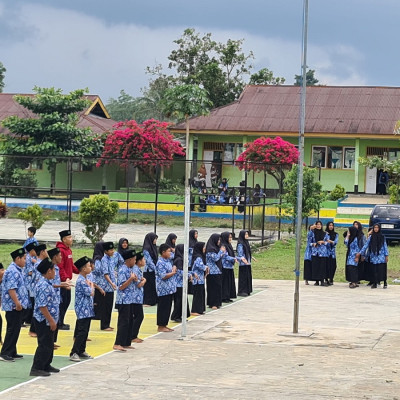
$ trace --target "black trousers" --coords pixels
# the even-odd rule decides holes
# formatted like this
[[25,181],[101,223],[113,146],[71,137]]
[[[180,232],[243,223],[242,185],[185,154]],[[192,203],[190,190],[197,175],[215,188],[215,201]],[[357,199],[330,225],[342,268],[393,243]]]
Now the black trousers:
[[169,321],[169,319],[171,312],[173,294],[169,294],[171,295],[160,296],[158,297],[157,312],[157,325],[160,326],[167,326]]
[[54,347],[54,331],[51,331],[50,326],[46,326],[46,320],[40,322],[35,319],[35,325],[36,329],[38,346],[35,353],[32,366],[32,370],[43,370],[48,371],[50,366],[53,359]]
[[157,296],[155,278],[155,273],[154,271],[152,272],[145,272],[144,271],[143,276],[146,280],[146,284],[144,286],[144,304],[147,305],[154,306],[157,302]]
[[[32,312],[30,326],[29,331],[33,333],[36,333],[35,323],[36,321],[34,317],[33,316],[33,312],[35,304],[35,299],[34,297],[30,297],[30,301],[32,308],[31,307]],[[26,312],[23,314],[26,315]],[[30,310],[29,308],[28,310]]]
[[[183,288],[181,287],[177,287],[175,292],[173,296],[174,307],[171,316],[171,320],[177,320],[182,318],[182,312],[183,292]],[[187,316],[190,316],[190,311],[188,301],[187,304]]]
[[235,282],[234,271],[233,269],[223,268],[222,273],[222,300],[226,302],[233,298],[236,298],[236,287]]
[[99,316],[100,314],[100,326],[101,330],[103,330],[110,327],[111,317],[113,305],[114,297],[114,292],[106,292],[104,296],[99,297],[99,302],[98,306],[100,309]]
[[0,355],[2,356],[6,355],[12,357],[14,357],[17,353],[17,347],[16,347],[20,332],[21,328],[22,320],[25,310],[24,309],[20,311],[12,310],[14,311],[6,311],[5,315],[7,323],[5,339],[2,347]]
[[58,324],[59,327],[63,325],[64,325],[64,321],[65,315],[67,311],[71,301],[71,290],[67,290],[66,288],[60,288],[61,303],[60,304],[60,312]]
[[75,341],[70,353],[70,356],[75,353],[79,355],[85,352],[86,348],[86,343],[88,336],[91,322],[91,318],[85,318],[83,319],[77,319],[76,322],[74,334]]
[[243,266],[239,266],[238,281],[238,295],[246,294],[249,295],[253,292],[252,285],[252,272],[251,265],[241,265]]
[[194,293],[193,294],[192,309],[192,313],[204,314],[202,313],[204,313],[206,309],[205,304],[205,291],[204,284],[195,284],[197,285],[193,285],[193,289]]
[[[32,307],[26,309],[24,313],[23,320],[24,323],[31,324],[33,319],[33,307],[34,309],[33,305]],[[31,297],[30,299],[32,299]]]
[[207,276],[207,305],[210,307],[220,307],[222,304],[222,274],[211,274]]
[[1,315],[0,316],[0,341],[2,344],[2,329],[3,321]]
[[137,338],[139,333],[140,328],[144,318],[143,308],[143,304],[132,304],[133,320],[132,330],[131,335],[131,340]]
[[131,338],[133,326],[133,309],[132,304],[117,304],[116,306],[118,310],[118,317],[117,332],[116,336],[115,345],[125,346],[129,346],[131,343],[132,338]]

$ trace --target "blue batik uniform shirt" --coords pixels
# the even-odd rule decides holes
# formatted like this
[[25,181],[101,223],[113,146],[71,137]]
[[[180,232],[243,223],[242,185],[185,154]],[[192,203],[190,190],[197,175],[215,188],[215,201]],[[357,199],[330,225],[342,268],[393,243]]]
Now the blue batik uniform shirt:
[[164,259],[161,255],[157,261],[155,275],[156,273],[156,286],[157,296],[163,296],[172,294],[176,292],[176,282],[175,275],[169,278],[164,280],[163,278],[168,274],[172,272],[172,265],[170,259]]
[[313,237],[313,233],[310,229],[307,234],[307,244],[305,250],[304,256],[304,260],[310,260],[311,262],[312,256],[312,247],[311,249]]
[[[54,287],[52,281],[51,281],[42,277],[38,280],[36,287],[35,298],[35,303],[33,316],[37,321],[41,322],[47,318],[41,313],[40,307],[47,307],[50,314],[56,323],[58,322],[59,314],[59,299],[57,295]],[[46,326],[50,323],[46,320]]]
[[[252,263],[250,262],[252,261],[250,256],[246,257],[244,249],[243,244],[239,243],[237,246],[237,255],[239,262],[239,266],[245,266]],[[242,260],[243,257],[247,260],[248,264],[245,264]]]
[[134,304],[134,281],[131,281],[129,285],[125,289],[121,290],[120,286],[128,280],[131,276],[133,269],[124,264],[119,268],[118,277],[118,285],[116,299],[116,304]]
[[[336,246],[338,242],[339,236],[336,232],[335,238],[334,241],[333,245],[332,243],[327,243],[328,257],[336,258]],[[328,236],[326,240],[330,240],[329,233]]]
[[141,268],[136,265],[132,268],[132,272],[137,276],[138,280],[133,282],[134,286],[133,301],[134,304],[143,304],[144,296],[143,291],[144,293],[144,288],[143,286],[139,288],[138,285],[140,284],[141,280],[143,277],[143,273],[141,269]]
[[[368,253],[369,258],[369,262],[373,264],[382,264],[386,262],[386,256],[389,256],[388,246],[387,245],[386,240],[384,240],[383,244],[378,254],[372,253],[370,250]],[[368,248],[371,240],[371,236],[370,236],[362,248],[360,252],[363,257],[365,257]]]
[[101,261],[101,271],[98,276],[99,276],[99,280],[96,285],[100,286],[105,292],[114,292],[112,285],[106,280],[105,275],[108,274],[112,282],[116,285],[116,278],[115,273],[118,263],[118,257],[114,257],[114,255],[111,257],[107,255],[104,255]]
[[[54,279],[50,280],[51,284],[54,285],[60,285],[61,283],[60,275],[59,271],[59,267],[56,265],[54,265],[55,272],[55,276]],[[60,289],[58,286],[58,288],[54,288],[58,300],[58,304],[62,303],[61,302]]]
[[75,288],[75,311],[77,319],[81,319],[90,318],[94,317],[93,298],[92,294],[92,289],[86,281],[86,279],[81,275],[79,275],[76,281]]
[[28,254],[27,252],[26,257],[25,267],[23,271],[25,278],[25,283],[30,296],[34,298],[34,291],[33,293],[34,288],[32,283],[35,275],[34,265],[36,261],[34,263],[33,259],[29,253]]
[[198,275],[198,279],[197,280],[194,276],[193,281],[193,285],[202,284],[206,283],[205,282],[205,278],[206,264],[205,266],[201,257],[197,257],[195,261],[194,262],[192,269],[193,274],[197,274]]
[[2,287],[2,309],[5,311],[12,311],[16,309],[16,305],[9,295],[9,290],[15,289],[18,299],[21,304],[22,308],[27,309],[29,302],[29,298],[27,289],[25,283],[22,268],[18,266],[13,262],[6,270],[3,276]]
[[236,258],[229,255],[228,252],[225,252],[222,257],[222,264],[223,268],[228,269],[233,269]]
[[206,253],[206,261],[208,266],[210,270],[210,275],[213,275],[222,274],[222,273],[216,263],[218,261],[219,261],[224,253],[221,249],[218,253],[210,252]]
[[329,239],[329,235],[327,234],[325,234],[323,241],[326,243],[320,244],[315,245],[317,246],[313,246],[316,242],[314,233],[313,232],[311,247],[312,256],[321,257],[329,257],[329,253],[328,248],[326,242]]
[[146,264],[144,268],[144,272],[154,272],[156,267],[150,254],[147,250],[143,250],[143,254],[146,261]]
[[25,247],[31,243],[35,243],[36,247],[39,244],[36,238],[34,237],[31,237],[27,238],[23,245],[24,250],[25,248]]
[[359,254],[361,249],[359,248],[357,239],[358,238],[354,239],[352,243],[348,246],[348,239],[345,240],[345,243],[349,249],[349,254],[346,261],[346,265],[357,266],[358,264],[359,263],[355,261],[356,254],[357,256],[358,252]]

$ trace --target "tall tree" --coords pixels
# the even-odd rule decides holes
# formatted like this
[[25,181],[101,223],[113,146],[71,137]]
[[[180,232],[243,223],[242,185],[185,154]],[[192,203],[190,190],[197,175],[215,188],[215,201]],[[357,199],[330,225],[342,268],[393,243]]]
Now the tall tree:
[[16,116],[9,116],[2,121],[2,125],[9,130],[11,134],[7,133],[3,134],[2,148],[6,155],[29,155],[35,160],[35,156],[47,157],[49,171],[51,175],[51,187],[55,189],[55,181],[57,161],[57,157],[71,156],[76,157],[99,157],[103,146],[103,137],[93,134],[90,128],[78,128],[79,113],[87,108],[90,102],[85,96],[87,90],[79,89],[63,95],[62,89],[34,87],[35,96],[18,95],[14,97],[15,101],[33,113],[36,117],[28,118],[23,118]]
[[6,69],[3,64],[4,63],[0,62],[0,93],[2,93],[5,85],[4,81],[5,77]]
[[[311,69],[306,72],[306,86],[316,86],[319,82],[319,81],[315,76],[315,70],[311,70]],[[295,75],[295,80],[294,85],[297,86],[301,86],[302,84],[302,75]]]
[[281,85],[285,83],[285,78],[281,77],[276,77],[274,76],[272,71],[271,71],[267,68],[263,68],[257,72],[252,74],[250,78],[249,84],[254,85]]

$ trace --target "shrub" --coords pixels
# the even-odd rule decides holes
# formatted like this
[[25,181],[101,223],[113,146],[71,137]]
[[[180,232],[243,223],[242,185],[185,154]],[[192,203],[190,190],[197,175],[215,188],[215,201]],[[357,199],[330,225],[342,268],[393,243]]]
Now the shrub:
[[107,232],[111,223],[117,215],[119,210],[118,203],[110,201],[107,195],[98,194],[82,200],[79,210],[79,221],[85,225],[85,229],[82,230],[85,235],[93,244],[101,240]]
[[7,209],[6,205],[4,203],[0,201],[0,218],[2,218],[6,216],[8,210]]
[[48,218],[43,216],[43,211],[42,209],[39,205],[35,204],[31,206],[29,206],[23,211],[17,213],[17,218],[22,219],[25,225],[29,223],[37,229],[37,230],[41,228],[43,225],[48,219]]
[[345,197],[346,193],[345,189],[339,184],[336,184],[335,188],[330,192],[329,199],[330,200],[336,201],[344,197]]
[[390,196],[389,199],[389,204],[398,204],[400,201],[400,189],[398,185],[393,184],[389,187],[388,191]]

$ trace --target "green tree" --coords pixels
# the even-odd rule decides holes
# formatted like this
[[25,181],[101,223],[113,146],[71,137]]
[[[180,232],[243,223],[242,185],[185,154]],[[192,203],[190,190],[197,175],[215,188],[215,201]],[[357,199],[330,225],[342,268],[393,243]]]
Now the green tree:
[[4,81],[5,77],[6,69],[3,64],[4,63],[0,62],[0,93],[4,92],[3,91],[4,85],[5,87]]
[[[306,86],[316,86],[319,82],[319,81],[315,76],[315,70],[311,70],[311,69],[306,72]],[[301,86],[302,84],[302,75],[295,75],[295,80],[294,85],[297,86]]]
[[137,99],[133,97],[128,94],[123,90],[121,90],[119,95],[117,99],[111,98],[106,106],[109,113],[112,119],[118,121],[131,120],[135,109],[137,106]]
[[[322,184],[316,180],[316,169],[314,168],[304,167],[303,178],[303,195],[302,214],[302,218],[308,218],[312,213],[320,210],[321,204],[327,197],[326,193],[322,191]],[[297,215],[297,177],[298,165],[294,164],[289,172],[283,182],[284,193],[282,197],[282,208],[289,217],[295,222]]]
[[87,108],[91,102],[84,96],[87,90],[80,89],[73,91],[68,94],[63,94],[61,89],[34,87],[35,96],[28,96],[18,95],[14,97],[15,101],[36,115],[36,118],[23,118],[16,116],[9,116],[2,121],[2,125],[12,133],[3,135],[2,149],[5,154],[14,155],[22,155],[36,157],[48,157],[48,168],[51,175],[51,185],[54,190],[55,182],[56,168],[58,161],[57,157],[100,157],[104,141],[102,136],[97,136],[93,134],[90,128],[81,128],[77,127],[80,112]]
[[93,244],[101,240],[107,232],[111,223],[117,215],[119,210],[118,203],[110,201],[106,195],[98,194],[82,200],[79,210],[79,221],[86,226],[82,231],[85,235]]
[[252,74],[250,78],[249,84],[254,85],[281,85],[285,83],[285,78],[281,77],[276,77],[274,76],[272,71],[271,71],[267,68],[263,68],[257,72]]
[[30,223],[30,225],[35,227],[38,231],[48,219],[48,217],[44,217],[42,208],[39,205],[35,204],[31,206],[29,206],[23,211],[17,213],[17,218],[22,219],[25,225],[29,223]]

